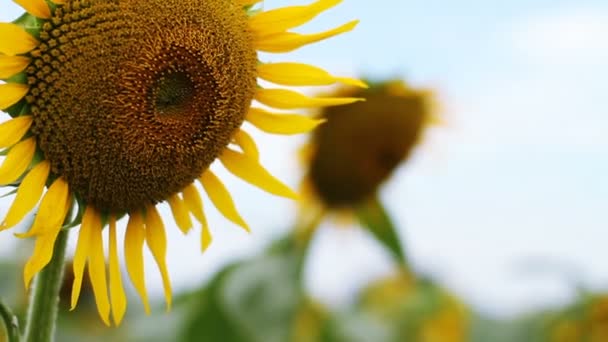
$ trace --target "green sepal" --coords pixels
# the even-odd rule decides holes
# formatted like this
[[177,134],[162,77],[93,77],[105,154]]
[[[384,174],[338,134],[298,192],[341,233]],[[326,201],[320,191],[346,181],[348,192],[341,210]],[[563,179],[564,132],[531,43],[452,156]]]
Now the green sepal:
[[355,213],[363,227],[369,231],[391,254],[396,260],[399,263],[407,269],[409,269],[407,258],[398,235],[397,229],[382,204],[377,197],[373,197],[355,209]]
[[[8,113],[13,119],[22,115],[29,114],[30,108],[30,107],[25,99],[22,99],[15,104],[4,110],[4,112]],[[20,82],[16,82],[10,81],[10,83],[18,83]],[[19,75],[20,74],[17,75],[12,77],[11,79]]]
[[41,19],[34,16],[26,12],[18,18],[12,22],[12,23],[21,27],[27,32],[34,36],[34,37],[39,38],[39,34],[42,28],[42,25],[48,20]]

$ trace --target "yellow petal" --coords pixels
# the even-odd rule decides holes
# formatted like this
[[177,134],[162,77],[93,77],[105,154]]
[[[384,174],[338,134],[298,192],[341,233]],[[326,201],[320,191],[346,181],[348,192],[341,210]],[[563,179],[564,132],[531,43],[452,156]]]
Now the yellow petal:
[[241,148],[243,152],[251,158],[255,160],[259,160],[259,151],[252,137],[246,132],[241,129],[239,129],[235,134],[233,138],[236,144]]
[[257,3],[263,1],[261,0],[236,0],[236,3],[239,5],[244,6],[248,6],[253,5]]
[[5,110],[19,101],[26,95],[29,89],[27,85],[14,83],[7,83],[5,84],[0,84],[0,110]]
[[183,189],[182,196],[183,194],[184,201],[189,211],[193,214],[196,219],[200,222],[205,219],[204,214],[202,201],[199,193],[194,184],[192,183]]
[[68,183],[61,177],[54,181],[45,195],[42,200],[34,222],[30,230],[26,233],[15,235],[21,238],[29,237],[46,233],[57,225],[61,225],[65,217],[62,210],[58,210],[58,208],[64,208],[72,204],[71,203]]
[[181,231],[185,234],[192,228],[192,222],[190,218],[189,212],[187,207],[180,197],[176,193],[168,198],[168,202],[172,211],[175,221]]
[[207,224],[205,223],[206,224],[202,224],[201,231],[201,250],[203,253],[208,249],[211,244],[213,240],[210,230]]
[[172,290],[166,263],[166,238],[164,225],[160,216],[154,206],[148,206],[146,213],[145,221],[146,229],[146,242],[155,260],[161,274],[167,307],[167,311],[171,310],[172,300]]
[[64,4],[69,0],[52,0],[53,3],[58,4]]
[[73,267],[74,279],[72,287],[71,302],[71,310],[74,310],[77,304],[80,294],[84,269],[87,260],[88,260],[92,243],[93,230],[99,218],[95,209],[88,205],[83,216],[75,253],[73,259]]
[[30,14],[34,16],[39,18],[48,19],[51,17],[51,13],[50,9],[45,0],[12,0],[18,4]]
[[226,168],[232,173],[238,177],[268,192],[276,195],[294,199],[298,199],[298,195],[289,188],[274,177],[255,160],[241,153],[225,148],[219,159]]
[[346,97],[338,98],[322,98],[309,97],[294,91],[283,89],[266,89],[258,88],[255,97],[256,100],[268,106],[283,109],[290,109],[316,107],[332,106],[348,104],[364,100],[359,98],[350,98]]
[[250,108],[245,119],[259,129],[268,133],[288,135],[306,133],[311,131],[326,120],[322,119],[314,119],[298,114],[285,114],[273,113],[257,108]]
[[146,314],[150,314],[150,308],[145,283],[143,253],[143,246],[145,239],[145,231],[143,218],[140,212],[132,212],[127,226],[124,242],[126,268],[133,285],[142,300]]
[[40,199],[46,183],[50,170],[50,163],[45,160],[36,165],[24,178],[19,187],[15,198],[8,212],[6,217],[0,226],[0,230],[4,230],[13,226],[20,222],[24,217],[28,213],[33,209]]
[[368,86],[362,81],[352,78],[337,77],[333,76],[323,69],[310,65],[298,63],[269,63],[258,65],[258,77],[274,83],[289,86],[317,86],[330,85],[339,82],[349,85],[365,88]]
[[88,263],[88,272],[92,287],[97,308],[99,315],[104,323],[108,326],[110,325],[109,317],[110,313],[110,303],[108,293],[105,258],[103,249],[102,228],[101,218],[97,212],[91,224],[90,249]]
[[182,193],[186,205],[188,209],[201,224],[202,228],[201,237],[201,247],[203,252],[209,247],[212,241],[212,237],[208,225],[204,212],[204,208],[202,200],[199,193],[194,184],[191,184],[184,189]]
[[117,326],[120,325],[126,311],[127,303],[123,285],[122,282],[122,274],[121,276],[117,246],[116,227],[116,218],[112,214],[109,219],[109,266],[111,309],[114,322]]
[[25,266],[24,273],[24,280],[26,289],[28,288],[32,278],[48,264],[52,257],[56,238],[61,229],[65,218],[71,206],[71,199],[66,203],[57,202],[54,210],[62,214],[59,215],[61,219],[52,226],[47,229],[44,234],[37,236],[36,243],[32,257],[28,261]]
[[301,34],[289,32],[285,32],[264,36],[257,37],[255,44],[257,50],[273,53],[283,53],[292,51],[306,45],[320,41],[349,31],[355,28],[359,21],[355,20],[334,29],[319,33],[313,34]]
[[32,137],[18,143],[10,149],[3,163],[0,167],[0,185],[10,184],[16,180],[24,173],[31,162],[35,153],[36,145],[35,138]]
[[27,291],[33,277],[41,271],[50,261],[53,254],[55,241],[59,232],[61,227],[60,226],[48,233],[37,237],[33,253],[29,260],[27,262],[24,268],[24,282],[26,290]]
[[22,54],[30,51],[38,45],[38,41],[31,35],[19,26],[11,23],[0,23],[0,53],[7,55],[13,55]]
[[218,177],[209,170],[207,170],[199,179],[210,199],[223,216],[234,223],[244,228],[248,232],[250,231],[249,227],[239,214],[235,206],[230,194]]
[[33,121],[31,114],[26,116],[21,116],[7,121],[0,124],[0,148],[4,148],[9,147],[17,143],[25,134],[29,129]]
[[250,27],[253,32],[259,35],[264,35],[281,32],[296,27],[300,26],[308,22],[324,11],[340,3],[343,0],[320,0],[306,6],[291,6],[262,12],[250,18]]
[[29,58],[22,56],[10,56],[0,55],[0,79],[6,79],[11,77],[21,72],[28,66],[30,62]]

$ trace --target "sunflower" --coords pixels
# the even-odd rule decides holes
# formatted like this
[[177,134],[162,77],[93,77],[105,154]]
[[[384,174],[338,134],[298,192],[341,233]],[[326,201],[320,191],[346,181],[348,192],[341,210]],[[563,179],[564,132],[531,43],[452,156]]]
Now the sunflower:
[[429,342],[433,341],[452,342],[467,341],[470,334],[470,319],[468,310],[464,304],[456,297],[430,280],[407,273],[400,273],[375,282],[363,291],[359,300],[358,309],[368,317],[373,318],[391,332],[394,341],[414,341]]
[[435,111],[431,91],[423,89],[415,89],[398,80],[371,83],[370,89],[359,89],[347,86],[337,90],[334,95],[340,97],[362,97],[365,101],[342,106],[323,109],[319,115],[319,119],[327,121],[313,133],[310,140],[302,149],[302,155],[307,171],[302,183],[302,191],[305,195],[304,207],[307,211],[312,209],[340,213],[349,213],[370,199],[375,198],[381,186],[403,162],[404,163],[422,138],[426,128],[437,118]]
[[[257,0],[15,0],[27,12],[12,23],[0,23],[0,80],[0,108],[12,117],[0,124],[0,148],[5,157],[0,169],[0,186],[15,187],[15,197],[1,225],[2,231],[15,226],[39,203],[39,209],[30,230],[17,236],[36,238],[34,250],[24,269],[25,288],[53,257],[53,247],[60,230],[78,226],[78,239],[73,264],[74,279],[71,301],[72,309],[78,302],[84,270],[87,265],[99,314],[104,323],[110,324],[110,314],[118,325],[127,309],[120,271],[117,238],[117,220],[129,216],[124,238],[124,253],[127,272],[144,305],[146,313],[150,311],[144,279],[143,248],[146,244],[154,258],[162,277],[167,307],[171,307],[171,285],[165,260],[167,243],[164,224],[156,206],[167,201],[179,229],[186,233],[193,227],[192,217],[201,224],[201,249],[208,248],[211,238],[196,181],[201,183],[210,200],[224,217],[247,230],[248,226],[238,212],[228,191],[209,167],[216,158],[233,174],[272,194],[295,199],[296,194],[266,171],[259,163],[259,152],[252,138],[240,127],[245,120],[264,132],[288,135],[310,131],[322,121],[282,110],[349,104],[360,99],[351,97],[309,97],[296,91],[258,86],[258,78],[282,86],[321,86],[338,82],[358,86],[365,85],[356,79],[336,77],[317,67],[299,63],[263,63],[258,60],[258,52],[284,53],[352,30],[358,22],[352,21],[328,31],[312,34],[302,34],[290,31],[338,4],[341,0],[320,0],[304,6],[294,6],[264,11]],[[108,275],[102,236],[104,229],[108,236]]]
[[602,293],[586,293],[576,302],[564,309],[553,314],[545,323],[544,336],[540,340],[551,342],[570,342],[583,341],[598,342],[608,340],[608,294]]

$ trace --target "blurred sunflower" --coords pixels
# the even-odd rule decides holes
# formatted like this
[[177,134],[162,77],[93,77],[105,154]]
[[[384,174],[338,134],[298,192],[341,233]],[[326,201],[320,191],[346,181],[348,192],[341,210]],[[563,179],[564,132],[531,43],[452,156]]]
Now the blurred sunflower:
[[558,313],[548,321],[543,340],[549,342],[573,342],[584,341],[595,342],[608,341],[608,295],[604,294],[594,294],[586,296],[579,301],[563,311]]
[[359,304],[359,310],[369,317],[386,326],[392,341],[447,342],[467,341],[469,336],[469,314],[467,308],[455,297],[429,280],[416,278],[407,273],[402,273],[395,276],[380,280],[372,284],[362,293]]
[[392,80],[371,84],[369,89],[359,89],[352,87],[344,87],[337,90],[333,95],[339,97],[361,97],[366,101],[324,109],[320,112],[319,119],[327,121],[313,133],[310,141],[303,149],[303,158],[307,169],[302,185],[303,203],[301,212],[304,217],[301,221],[314,221],[305,227],[316,226],[315,221],[329,213],[345,218],[350,218],[354,212],[365,225],[372,226],[372,232],[402,258],[402,252],[390,222],[378,198],[378,192],[384,182],[389,179],[398,166],[404,162],[421,139],[426,128],[436,119],[433,108],[431,91],[414,89],[406,85],[403,81]]
[[[0,23],[0,78],[7,81],[0,85],[0,109],[10,114],[11,119],[0,124],[0,148],[5,158],[0,168],[0,185],[16,187],[15,197],[1,225],[2,230],[15,226],[40,202],[38,213],[29,232],[18,236],[36,238],[35,249],[24,270],[24,286],[52,259],[54,243],[62,227],[80,226],[73,266],[74,278],[71,299],[72,309],[77,305],[86,263],[99,314],[107,325],[111,311],[115,323],[119,324],[126,310],[126,301],[119,269],[116,220],[128,214],[124,248],[127,271],[148,312],[149,307],[144,280],[143,247],[145,242],[155,259],[163,280],[167,307],[171,306],[171,286],[165,260],[166,250],[165,227],[155,205],[167,201],[178,227],[186,234],[192,226],[191,214],[202,226],[202,249],[206,248],[211,240],[200,196],[194,182],[198,180],[217,209],[229,220],[248,230],[248,226],[238,213],[228,191],[208,166],[217,159],[233,174],[273,194],[293,198],[297,195],[269,174],[259,163],[257,147],[251,137],[240,127],[244,120],[269,133],[288,134],[308,132],[321,122],[300,115],[270,112],[260,107],[251,107],[252,100],[279,110],[349,104],[359,99],[350,97],[312,98],[290,90],[259,87],[257,78],[280,85],[297,86],[329,85],[338,82],[359,86],[365,85],[356,79],[336,77],[316,67],[298,63],[263,63],[258,61],[257,52],[283,53],[352,30],[357,20],[315,35],[290,32],[342,1],[338,0],[319,0],[309,5],[288,7],[266,11],[256,7],[260,0],[150,0],[146,1],[124,0],[15,0],[27,12],[13,23]],[[109,246],[109,274],[107,278],[102,231],[107,226]],[[76,203],[79,211],[72,215]]]

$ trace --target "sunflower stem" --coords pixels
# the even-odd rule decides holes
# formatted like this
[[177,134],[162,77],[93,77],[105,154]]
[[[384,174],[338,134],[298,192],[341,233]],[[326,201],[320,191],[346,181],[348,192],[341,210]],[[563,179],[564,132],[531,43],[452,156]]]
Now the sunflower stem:
[[59,293],[63,280],[64,261],[66,253],[69,229],[62,229],[59,233],[55,243],[53,257],[49,263],[36,277],[31,293],[23,342],[48,342],[53,341],[57,316],[59,297]]
[[316,210],[311,210],[309,217],[301,217],[294,231],[295,236],[295,249],[298,253],[297,257],[298,259],[297,270],[296,270],[298,277],[301,280],[307,257],[310,245],[316,231],[326,214],[324,209],[318,209]]
[[18,319],[12,312],[10,308],[0,299],[0,315],[4,323],[6,334],[9,342],[19,342],[20,340]]

